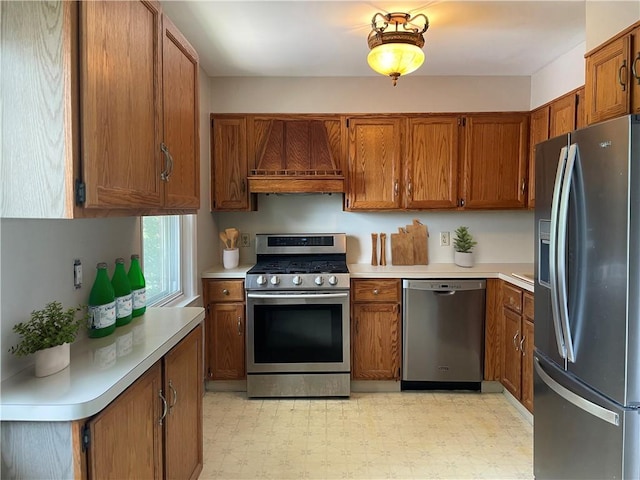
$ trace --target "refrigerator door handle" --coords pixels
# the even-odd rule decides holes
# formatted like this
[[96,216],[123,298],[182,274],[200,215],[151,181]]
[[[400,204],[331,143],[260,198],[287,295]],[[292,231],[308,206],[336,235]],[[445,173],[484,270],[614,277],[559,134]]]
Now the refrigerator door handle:
[[568,151],[567,160],[562,186],[558,216],[557,271],[558,279],[558,298],[560,310],[560,318],[564,339],[566,355],[566,359],[571,362],[575,363],[575,355],[569,322],[567,283],[566,267],[567,235],[567,230],[569,207],[569,201],[572,183],[573,172],[578,154],[577,144],[571,144]]
[[598,405],[580,396],[558,383],[550,376],[546,373],[540,363],[538,358],[534,358],[534,366],[536,371],[544,383],[555,392],[563,398],[577,407],[615,426],[620,426],[619,414]]
[[558,216],[560,207],[563,182],[567,163],[568,147],[566,146],[561,148],[555,180],[553,192],[551,213],[550,236],[549,261],[549,274],[550,292],[552,311],[552,317],[556,341],[559,354],[563,360],[567,358],[564,336],[560,322],[560,301],[558,297],[558,226],[559,220]]

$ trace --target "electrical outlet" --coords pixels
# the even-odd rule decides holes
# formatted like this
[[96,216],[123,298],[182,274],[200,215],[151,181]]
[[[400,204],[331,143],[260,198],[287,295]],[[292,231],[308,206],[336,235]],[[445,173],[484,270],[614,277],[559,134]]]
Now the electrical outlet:
[[440,232],[440,246],[450,246],[450,232],[446,231],[448,232]]
[[240,246],[243,247],[250,247],[250,235],[246,233],[242,233],[240,236]]

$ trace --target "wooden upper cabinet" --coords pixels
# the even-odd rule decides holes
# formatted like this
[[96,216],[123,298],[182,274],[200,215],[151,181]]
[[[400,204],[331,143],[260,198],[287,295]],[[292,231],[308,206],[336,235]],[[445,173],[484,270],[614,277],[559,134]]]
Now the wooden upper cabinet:
[[549,138],[550,116],[550,108],[548,104],[531,112],[530,117],[529,142],[529,166],[528,173],[529,177],[528,186],[528,197],[527,206],[531,208],[535,206],[535,147],[537,143],[547,140]]
[[577,97],[574,91],[551,102],[550,107],[550,118],[549,137],[551,138],[571,132],[576,129],[576,113]]
[[401,119],[388,117],[374,118],[361,118],[353,117],[349,119],[348,187],[346,197],[346,205],[348,210],[369,209],[395,209],[400,207],[401,175],[400,166],[401,144]]
[[409,150],[405,163],[405,198],[404,207],[409,208],[453,208],[457,206],[458,199],[459,131],[459,116],[433,116],[433,117],[408,118],[408,125],[407,142]]
[[640,113],[640,25],[631,32],[632,40],[632,46],[630,59],[631,63],[630,73],[631,91],[631,106],[630,113],[636,114]]
[[464,155],[463,160],[463,176],[462,203],[465,208],[523,208],[525,204],[526,183],[527,179],[528,113],[506,113],[504,114],[470,115],[466,118]]
[[198,208],[200,204],[199,187],[199,122],[198,83],[198,55],[168,17],[163,16],[163,39],[162,43],[163,57],[163,143],[167,150],[165,159],[170,161],[167,174],[168,180],[165,184],[165,207],[176,208]]
[[250,206],[247,179],[248,166],[247,161],[247,126],[245,117],[218,117],[211,115],[212,128],[211,138],[212,142],[211,189],[212,200],[211,210],[249,210]]
[[631,33],[612,40],[586,56],[586,68],[585,89],[588,123],[591,124],[626,114],[630,109],[631,75],[630,45],[632,38]]
[[86,207],[118,208],[125,207],[159,207],[163,203],[160,173],[164,168],[160,150],[162,122],[161,115],[161,16],[158,3],[137,1],[127,2],[96,2],[80,2],[80,61],[82,157],[83,175],[86,186]]

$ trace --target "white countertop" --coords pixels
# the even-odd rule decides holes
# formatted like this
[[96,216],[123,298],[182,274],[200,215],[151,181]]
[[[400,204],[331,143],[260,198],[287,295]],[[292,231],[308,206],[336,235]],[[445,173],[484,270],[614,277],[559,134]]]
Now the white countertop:
[[532,263],[497,263],[477,264],[470,268],[460,267],[454,264],[445,264],[413,265],[404,266],[398,265],[374,266],[367,264],[349,264],[348,266],[351,278],[400,278],[415,279],[422,278],[426,279],[443,278],[500,278],[531,292],[535,291],[533,283],[512,276],[513,273],[524,274],[532,274],[534,269]]
[[[534,269],[532,263],[495,263],[477,264],[470,268],[460,267],[452,263],[444,264],[417,265],[403,266],[396,265],[378,266],[372,266],[368,264],[349,264],[348,267],[351,278],[463,278],[500,278],[531,292],[535,291],[533,283],[512,276],[513,273],[522,274],[532,274]],[[225,269],[221,266],[213,267],[203,272],[202,278],[244,278],[251,265],[242,265],[234,269]]]
[[33,365],[3,382],[0,387],[0,421],[68,421],[86,418],[96,414],[104,408],[180,341],[204,319],[204,309],[200,307],[177,308],[163,307],[159,308],[148,308],[143,316],[134,319],[130,324],[117,328],[113,334],[102,338],[81,338],[71,345],[71,362],[69,366],[57,374],[40,378],[35,377]]
[[239,278],[244,279],[247,271],[254,266],[252,265],[240,265],[233,269],[225,269],[222,265],[218,265],[205,270],[201,275],[202,278]]

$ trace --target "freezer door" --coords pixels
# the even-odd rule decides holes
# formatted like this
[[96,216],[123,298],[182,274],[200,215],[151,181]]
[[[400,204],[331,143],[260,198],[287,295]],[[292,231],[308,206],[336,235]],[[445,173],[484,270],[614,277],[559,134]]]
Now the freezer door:
[[536,354],[534,358],[535,373],[534,474],[536,479],[640,479],[640,458],[637,454],[640,443],[640,411],[632,409],[625,409],[581,384],[573,377]]
[[[628,336],[638,332],[629,326],[629,318],[633,318],[637,328],[638,316],[632,311],[628,311],[630,296],[629,258],[630,242],[638,243],[638,237],[631,238],[630,234],[638,220],[631,214],[629,198],[630,187],[638,191],[638,182],[633,187],[630,164],[630,117],[623,117],[572,133],[571,142],[578,145],[568,212],[566,280],[568,295],[569,328],[575,359],[568,363],[568,370],[592,388],[624,406],[640,399],[629,395],[628,374],[638,370],[640,365],[629,365],[628,360],[630,342],[637,347],[639,341]],[[633,297],[637,297],[639,292],[633,291]]]
[[560,353],[563,342],[562,333],[554,323],[552,310],[550,255],[550,232],[552,201],[554,190],[554,184],[559,164],[566,155],[569,144],[569,135],[564,135],[539,144],[535,146],[536,160],[536,198],[535,221],[535,237],[536,241],[534,273],[535,281],[535,313],[536,317],[534,339],[536,347],[559,365],[564,365],[564,359]]

